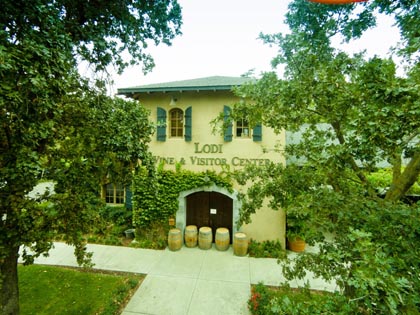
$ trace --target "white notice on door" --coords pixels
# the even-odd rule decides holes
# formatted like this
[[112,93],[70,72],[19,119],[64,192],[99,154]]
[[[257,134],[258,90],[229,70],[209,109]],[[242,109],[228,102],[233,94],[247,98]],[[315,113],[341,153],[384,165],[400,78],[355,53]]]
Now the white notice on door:
[[210,214],[217,214],[217,209],[210,209]]

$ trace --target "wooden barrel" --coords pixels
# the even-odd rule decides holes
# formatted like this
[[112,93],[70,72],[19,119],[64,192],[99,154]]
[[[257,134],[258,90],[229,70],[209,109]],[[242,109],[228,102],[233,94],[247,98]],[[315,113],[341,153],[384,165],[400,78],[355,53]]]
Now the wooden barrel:
[[199,230],[199,237],[198,242],[200,250],[201,249],[210,249],[212,246],[212,231],[210,227],[201,227]]
[[216,249],[220,251],[225,251],[229,248],[230,240],[229,230],[226,228],[217,228],[215,238]]
[[239,256],[245,256],[247,255],[248,247],[248,241],[245,233],[240,232],[236,232],[234,236],[233,245],[234,255]]
[[182,248],[182,234],[180,229],[175,228],[170,230],[168,234],[168,248],[172,251],[176,251]]
[[192,248],[197,246],[197,226],[193,225],[189,225],[187,226],[186,226],[184,235],[185,243],[186,247]]

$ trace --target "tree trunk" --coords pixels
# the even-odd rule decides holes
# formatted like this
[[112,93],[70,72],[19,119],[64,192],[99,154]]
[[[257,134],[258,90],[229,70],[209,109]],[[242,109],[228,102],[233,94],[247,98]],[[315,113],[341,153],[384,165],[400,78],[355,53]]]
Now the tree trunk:
[[392,184],[386,195],[385,200],[396,201],[402,198],[410,188],[416,181],[420,173],[420,152],[415,152],[412,158],[401,175],[398,178],[394,179]]
[[19,315],[19,301],[18,278],[17,265],[18,259],[18,255],[19,247],[14,247],[9,249],[4,259],[0,259],[0,273],[1,277],[0,282],[0,314],[5,315]]
[[402,160],[400,151],[399,153],[395,153],[393,158],[392,159],[392,164],[393,166],[392,171],[393,173],[392,182],[396,181],[401,175]]

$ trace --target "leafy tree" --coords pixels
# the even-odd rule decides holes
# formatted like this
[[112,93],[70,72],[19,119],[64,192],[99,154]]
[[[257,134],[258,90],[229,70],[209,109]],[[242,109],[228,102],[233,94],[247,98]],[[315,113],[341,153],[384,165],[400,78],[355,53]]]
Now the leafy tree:
[[[2,1],[0,16],[0,273],[0,314],[18,314],[17,262],[20,248],[23,244],[32,251],[23,251],[23,258],[26,263],[31,263],[35,257],[48,252],[55,234],[64,233],[66,242],[75,246],[75,253],[80,264],[87,261],[82,234],[94,224],[95,208],[98,204],[98,191],[105,178],[128,182],[131,171],[137,164],[139,159],[147,159],[147,145],[151,131],[146,111],[135,103],[107,97],[100,82],[95,85],[80,77],[77,71],[78,62],[84,60],[94,65],[97,71],[105,70],[108,65],[115,65],[120,72],[130,63],[142,63],[146,72],[154,65],[146,49],[149,42],[169,44],[180,31],[181,17],[180,7],[175,0],[149,1],[72,1],[62,0],[56,1],[38,0],[30,1]],[[28,198],[27,194],[34,188],[45,170],[47,179],[55,181],[55,194],[51,196],[47,194],[37,199]],[[128,51],[133,57],[128,63],[122,59],[122,51]]]
[[[260,35],[267,43],[279,46],[279,54],[273,61],[273,66],[286,65],[284,78],[280,78],[273,72],[265,73],[258,82],[238,88],[237,95],[248,101],[236,104],[231,117],[244,116],[252,123],[260,122],[279,131],[286,129],[288,136],[298,132],[301,138],[280,149],[285,152],[289,162],[286,166],[273,164],[263,168],[250,167],[243,173],[236,174],[240,183],[251,183],[242,208],[241,220],[247,223],[252,215],[268,197],[271,207],[309,218],[307,223],[317,234],[311,241],[324,239],[325,232],[332,233],[332,240],[320,244],[320,254],[298,256],[296,263],[285,268],[287,277],[303,277],[307,269],[326,279],[334,279],[349,303],[356,304],[361,313],[372,314],[417,313],[420,305],[418,268],[420,226],[418,222],[419,204],[407,205],[399,202],[420,176],[420,96],[419,92],[420,74],[419,44],[420,34],[416,29],[420,22],[418,1],[374,1],[361,5],[322,5],[303,0],[295,0],[290,4],[286,19],[291,32],[287,34]],[[332,39],[340,36],[344,41],[359,37],[367,29],[375,25],[375,15],[377,11],[395,15],[397,25],[401,31],[403,42],[398,49],[407,62],[408,67],[404,76],[397,76],[395,63],[391,58],[383,59],[376,57],[367,60],[362,52],[352,56],[332,46]],[[385,161],[391,165],[393,175],[385,199],[378,198],[375,185],[367,175]]]

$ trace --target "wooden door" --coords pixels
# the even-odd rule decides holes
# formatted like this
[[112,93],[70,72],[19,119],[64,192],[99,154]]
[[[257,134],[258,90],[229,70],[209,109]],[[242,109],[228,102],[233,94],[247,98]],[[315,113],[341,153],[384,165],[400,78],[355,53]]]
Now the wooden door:
[[208,193],[204,192],[198,192],[192,194],[187,197],[187,208],[186,225],[196,225],[198,229],[204,226],[209,226],[210,217],[209,214],[209,198]]
[[232,242],[232,230],[233,208],[233,200],[227,196],[216,192],[198,192],[192,194],[187,197],[187,210],[186,225],[195,225],[199,228],[203,226],[208,226],[212,228],[213,234],[213,241],[215,235],[216,229],[220,227],[224,227],[229,229],[231,242]]
[[213,230],[213,236],[215,233],[217,228],[222,227],[228,228],[230,233],[230,239],[232,243],[232,233],[233,203],[232,199],[222,194],[215,192],[210,192],[210,207],[209,211],[210,215],[210,225]]

